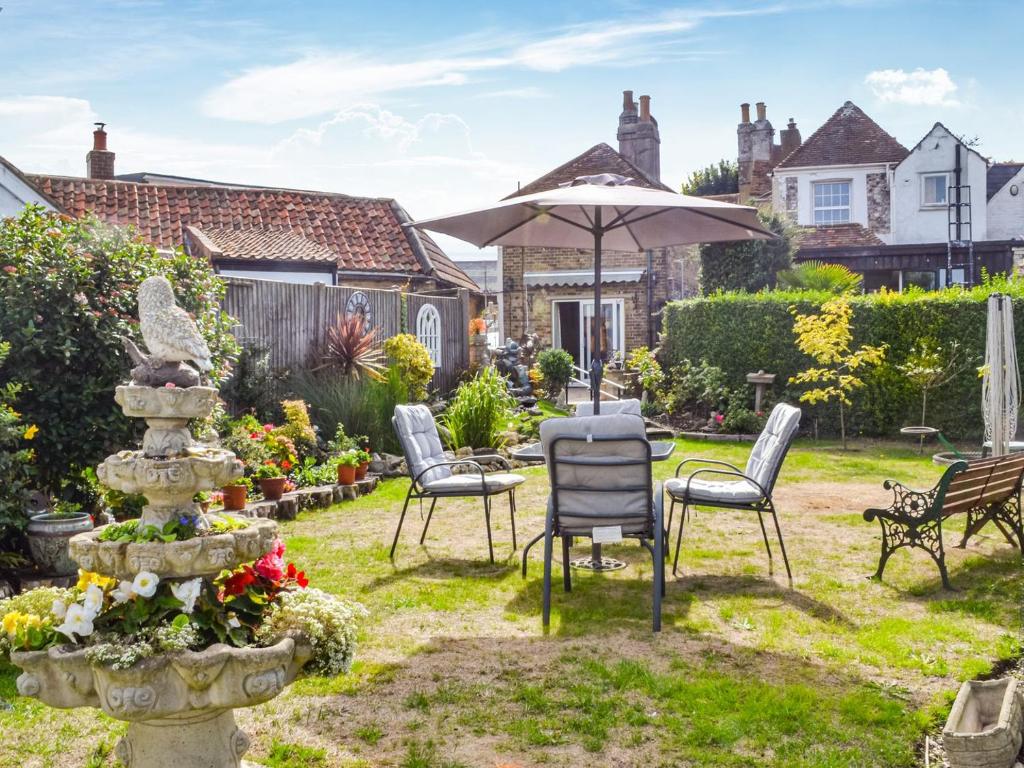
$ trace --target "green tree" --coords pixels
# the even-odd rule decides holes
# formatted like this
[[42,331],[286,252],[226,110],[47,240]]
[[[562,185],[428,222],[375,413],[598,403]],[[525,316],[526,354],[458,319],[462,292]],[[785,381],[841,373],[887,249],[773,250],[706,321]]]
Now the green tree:
[[141,340],[138,328],[136,289],[145,277],[164,274],[173,283],[179,305],[192,313],[213,354],[215,382],[227,376],[238,346],[229,331],[232,321],[219,309],[225,286],[205,260],[189,257],[179,249],[171,254],[161,253],[128,231],[106,225],[93,218],[74,219],[29,206],[17,217],[0,220],[0,336],[11,344],[4,370],[5,378],[22,383],[17,405],[25,423],[38,426],[34,442],[39,485],[54,492],[69,484],[69,495],[80,495],[89,485],[81,474],[113,451],[131,444],[136,427],[113,402],[113,389],[126,378],[132,364],[122,348],[122,336]]
[[852,340],[851,322],[852,310],[848,297],[841,295],[824,303],[818,314],[800,315],[794,307],[791,311],[795,319],[793,330],[797,337],[797,348],[817,363],[817,367],[811,367],[790,378],[790,383],[815,385],[799,397],[801,402],[814,403],[836,401],[839,406],[841,440],[843,450],[847,448],[844,409],[852,404],[849,394],[865,385],[860,375],[864,370],[883,363],[887,345],[876,346],[864,345],[852,352],[850,348]]
[[779,289],[821,291],[838,294],[859,292],[863,281],[862,275],[854,272],[844,265],[827,263],[812,260],[803,262],[777,274],[777,282]]
[[720,290],[738,290],[754,292],[775,286],[777,273],[790,267],[793,248],[792,240],[793,228],[788,219],[774,212],[762,209],[758,213],[758,217],[764,227],[773,232],[779,239],[741,241],[703,244],[700,248],[701,268],[701,286],[704,294],[709,295]]
[[734,193],[738,193],[738,166],[736,162],[724,159],[716,164],[712,164],[703,169],[692,172],[682,185],[682,193],[688,195],[714,195]]

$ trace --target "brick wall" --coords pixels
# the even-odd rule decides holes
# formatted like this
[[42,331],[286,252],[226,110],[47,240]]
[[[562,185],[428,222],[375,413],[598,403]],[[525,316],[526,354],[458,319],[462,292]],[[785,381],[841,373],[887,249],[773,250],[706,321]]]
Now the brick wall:
[[792,222],[796,223],[798,215],[798,178],[794,176],[789,176],[784,178],[785,190],[785,213]]
[[866,180],[868,219],[868,228],[876,233],[888,233],[891,227],[890,218],[890,191],[886,172],[867,173]]
[[[591,251],[573,249],[521,248],[507,247],[502,251],[505,335],[518,340],[526,332],[539,333],[543,346],[549,346],[553,339],[552,316],[552,301],[564,299],[593,299],[593,286],[564,286],[530,287],[524,291],[523,273],[562,270],[592,270],[594,257]],[[604,283],[602,294],[605,299],[623,298],[626,352],[637,346],[648,344],[648,322],[653,323],[655,341],[661,320],[650,318],[651,312],[659,310],[671,298],[675,298],[681,289],[679,261],[690,264],[689,249],[655,249],[652,260],[654,276],[652,308],[647,307],[647,273],[636,283]],[[605,252],[602,258],[602,269],[647,269],[646,253]],[[690,288],[695,289],[696,279]]]

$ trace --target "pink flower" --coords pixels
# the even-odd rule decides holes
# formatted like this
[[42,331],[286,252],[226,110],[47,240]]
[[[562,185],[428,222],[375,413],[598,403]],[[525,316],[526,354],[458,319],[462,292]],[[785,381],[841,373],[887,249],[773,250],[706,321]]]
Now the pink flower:
[[176,388],[176,385],[172,382],[166,382],[164,386],[169,389]]
[[17,272],[17,268],[12,265],[6,265],[3,269],[6,273],[10,274],[14,274]]
[[270,432],[274,429],[273,425],[268,423],[263,425],[263,429],[265,433],[269,433]]
[[721,424],[724,420],[724,414],[718,413],[715,416],[716,423]]
[[285,564],[283,558],[285,547],[283,542],[279,539],[275,541],[272,549],[256,561],[253,566],[256,572],[261,576],[271,581],[279,581],[284,578],[285,572]]

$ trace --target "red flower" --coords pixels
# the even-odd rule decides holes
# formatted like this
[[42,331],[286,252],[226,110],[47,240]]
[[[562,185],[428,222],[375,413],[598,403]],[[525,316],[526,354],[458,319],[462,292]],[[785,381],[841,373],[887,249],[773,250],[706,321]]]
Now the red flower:
[[257,432],[253,432],[251,433],[250,434],[250,439],[259,439],[261,436],[261,434]]
[[245,566],[242,570],[233,574],[225,580],[223,592],[228,595],[240,595],[244,592],[246,588],[254,583],[256,579],[255,573],[249,566]]
[[294,563],[289,563],[287,567],[287,571],[286,573],[288,580],[295,582],[300,588],[307,588],[309,581],[304,572],[305,571],[298,571]]
[[292,462],[286,459],[282,460],[280,465],[282,469],[286,471],[290,470],[292,466]]

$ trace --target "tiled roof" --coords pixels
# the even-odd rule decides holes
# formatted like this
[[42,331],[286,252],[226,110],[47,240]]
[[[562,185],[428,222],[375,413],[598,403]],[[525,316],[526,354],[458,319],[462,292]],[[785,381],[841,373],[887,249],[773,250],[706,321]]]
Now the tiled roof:
[[579,177],[607,173],[612,173],[632,178],[636,186],[674,191],[662,183],[652,180],[622,155],[606,143],[600,143],[541,177],[522,187],[505,199],[556,188],[562,184],[572,181]]
[[221,227],[200,227],[187,226],[186,236],[190,243],[190,251],[196,245],[207,257],[242,260],[303,261],[331,262],[335,260],[334,254],[327,248],[301,235],[288,230],[273,230],[261,227],[250,227],[237,229]]
[[897,163],[907,156],[908,150],[884,130],[852,102],[846,101],[825,123],[779,164],[778,168],[797,167]]
[[874,247],[883,246],[884,242],[861,224],[852,223],[835,225],[801,228],[795,236],[796,244],[799,252],[838,248]]
[[995,163],[987,169],[987,199],[990,199],[1000,190],[1024,167],[1024,163]]
[[[109,223],[134,226],[143,238],[160,247],[169,248],[184,244],[186,227],[191,225],[204,232],[248,231],[251,239],[258,233],[286,232],[297,238],[319,246],[318,259],[334,260],[339,270],[434,275],[438,279],[457,286],[478,290],[474,283],[431,242],[431,248],[422,247],[419,241],[428,239],[401,225],[410,218],[394,200],[284,189],[205,185],[143,183],[41,175],[26,175],[32,184],[70,215],[80,216],[90,211]],[[312,258],[313,251],[306,246],[297,250]]]
[[701,198],[734,204],[739,204],[739,193],[723,193],[721,194],[700,195]]

